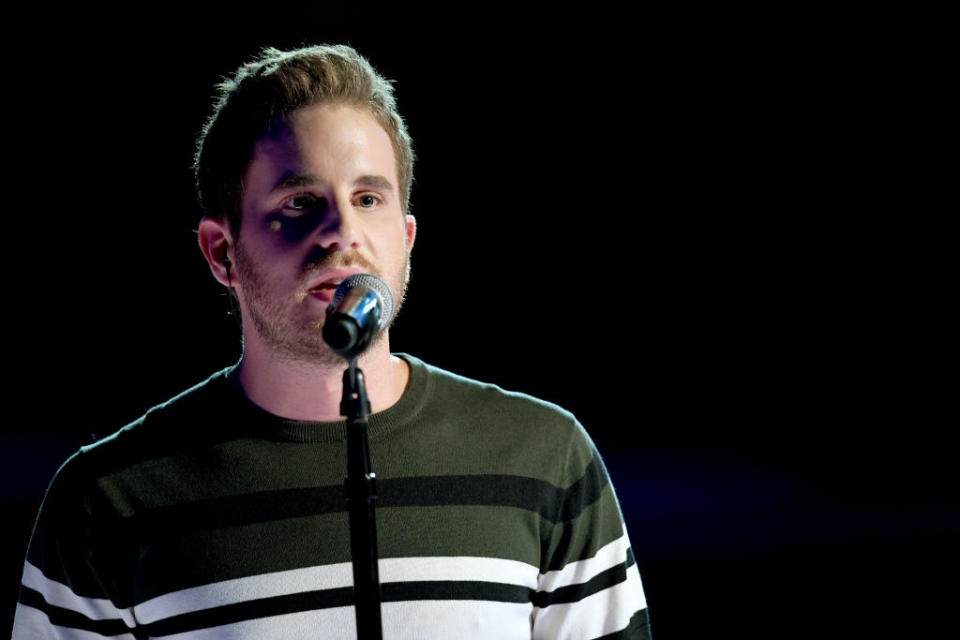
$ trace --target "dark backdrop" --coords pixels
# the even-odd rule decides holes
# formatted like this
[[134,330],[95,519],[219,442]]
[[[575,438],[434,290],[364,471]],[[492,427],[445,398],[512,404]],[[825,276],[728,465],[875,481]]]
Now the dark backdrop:
[[238,331],[194,241],[197,217],[189,170],[195,135],[208,110],[212,84],[262,47],[341,41],[356,46],[393,80],[419,156],[412,206],[419,222],[410,297],[393,330],[393,346],[455,371],[555,401],[576,413],[599,444],[621,500],[660,640],[714,637],[863,637],[917,629],[948,597],[934,586],[948,573],[956,529],[950,452],[937,440],[945,425],[928,402],[943,389],[912,356],[929,348],[930,337],[912,330],[929,285],[908,278],[904,267],[917,248],[890,223],[893,192],[872,174],[895,139],[874,78],[887,59],[846,42],[859,23],[680,9],[627,16],[596,5],[588,11],[470,5],[427,12],[354,2],[295,4],[250,15],[230,6],[230,17],[156,6],[128,14],[83,9],[5,27],[25,41],[8,55],[5,233],[9,378],[0,493],[10,535],[2,566],[3,614],[11,616],[29,531],[45,486],[60,463],[79,446],[107,434],[239,356]]

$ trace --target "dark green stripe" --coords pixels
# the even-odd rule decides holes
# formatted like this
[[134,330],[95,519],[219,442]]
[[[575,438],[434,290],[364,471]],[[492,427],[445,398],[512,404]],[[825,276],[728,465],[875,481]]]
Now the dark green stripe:
[[117,523],[124,530],[125,539],[143,543],[178,535],[186,535],[213,530],[322,514],[346,511],[342,487],[328,486],[315,488],[277,490],[249,493],[195,501],[142,511]]
[[[435,476],[379,480],[377,506],[381,508],[397,507],[462,505],[515,507],[535,512],[552,523],[570,522],[599,498],[607,482],[599,459],[594,458],[583,477],[567,490],[538,479],[507,475]],[[196,501],[143,511],[122,521],[125,537],[142,543],[165,537],[292,518],[346,511],[342,486],[326,486],[316,488],[263,491]]]

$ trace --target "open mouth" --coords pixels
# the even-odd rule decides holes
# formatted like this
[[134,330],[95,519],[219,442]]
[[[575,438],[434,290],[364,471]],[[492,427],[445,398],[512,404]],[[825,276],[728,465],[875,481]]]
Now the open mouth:
[[338,283],[335,281],[326,281],[317,284],[307,291],[307,295],[315,299],[319,300],[325,304],[329,303],[333,300]]
[[332,274],[327,278],[313,284],[307,291],[310,296],[321,299],[325,302],[330,302],[333,298],[338,287],[350,274]]
[[352,276],[362,272],[362,270],[354,267],[349,267],[345,268],[339,268],[331,269],[323,273],[317,274],[318,281],[314,281],[308,290],[309,293],[320,292],[335,291],[342,282]]
[[339,285],[342,280],[332,280],[319,283],[313,287],[309,290],[310,292],[331,291],[335,291]]

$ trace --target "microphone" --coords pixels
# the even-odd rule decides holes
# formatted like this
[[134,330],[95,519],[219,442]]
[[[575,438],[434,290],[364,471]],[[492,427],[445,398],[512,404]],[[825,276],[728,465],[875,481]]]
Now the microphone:
[[326,318],[322,331],[322,336],[329,347],[335,352],[349,360],[355,358],[367,348],[379,332],[390,323],[394,310],[394,301],[392,293],[387,284],[380,278],[371,274],[355,274],[347,278],[337,287],[332,300],[326,311]]

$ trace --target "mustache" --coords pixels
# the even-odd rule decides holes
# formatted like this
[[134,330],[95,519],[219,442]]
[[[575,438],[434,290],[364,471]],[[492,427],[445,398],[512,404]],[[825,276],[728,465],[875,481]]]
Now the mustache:
[[326,251],[319,248],[307,256],[303,271],[303,278],[305,282],[309,280],[317,273],[329,268],[344,267],[358,267],[377,276],[381,276],[373,262],[367,258],[354,248],[347,251]]

